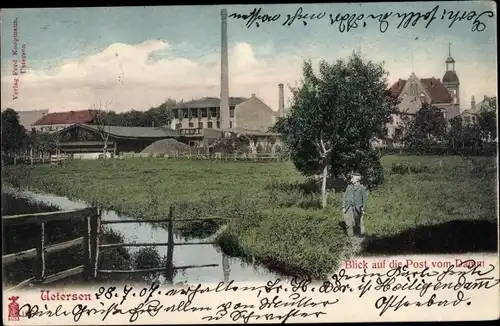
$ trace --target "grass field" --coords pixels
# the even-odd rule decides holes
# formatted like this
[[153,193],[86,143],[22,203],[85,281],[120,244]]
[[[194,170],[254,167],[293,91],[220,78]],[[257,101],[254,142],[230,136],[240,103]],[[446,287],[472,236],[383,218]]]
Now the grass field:
[[[241,218],[231,222],[225,233],[219,237],[220,244],[227,253],[244,257],[251,257],[273,268],[297,274],[301,273],[314,277],[322,277],[337,267],[349,242],[341,226],[341,193],[329,193],[329,206],[324,210],[317,209],[318,194],[309,192],[302,186],[307,180],[297,172],[292,163],[233,163],[198,161],[171,161],[163,159],[128,159],[104,166],[98,161],[75,161],[61,168],[40,165],[33,168],[18,166],[4,167],[3,180],[17,186],[31,185],[35,189],[76,199],[86,200],[127,215],[145,218],[156,218],[166,215],[171,204],[175,207],[175,216],[184,218],[217,215]],[[379,238],[395,237],[416,226],[430,226],[458,220],[491,221],[496,219],[496,158],[476,158],[416,156],[385,156],[381,160],[386,171],[384,184],[370,193],[365,222],[366,232]],[[402,174],[392,167],[397,163],[416,167],[406,174]]]

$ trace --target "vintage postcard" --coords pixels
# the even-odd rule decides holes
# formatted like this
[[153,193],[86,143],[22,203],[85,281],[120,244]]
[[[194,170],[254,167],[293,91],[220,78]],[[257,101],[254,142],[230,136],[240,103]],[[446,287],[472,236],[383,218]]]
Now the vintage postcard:
[[491,320],[500,317],[498,202],[497,69],[497,5],[492,1],[305,4],[169,6],[29,9],[1,10],[2,224],[3,323],[7,325],[61,325],[362,322],[375,321]]

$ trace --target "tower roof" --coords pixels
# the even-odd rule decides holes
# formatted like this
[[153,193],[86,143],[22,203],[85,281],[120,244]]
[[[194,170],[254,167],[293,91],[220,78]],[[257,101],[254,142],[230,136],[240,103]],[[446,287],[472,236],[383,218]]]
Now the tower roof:
[[446,71],[446,72],[443,77],[442,80],[444,83],[448,83],[459,82],[459,79],[455,71]]

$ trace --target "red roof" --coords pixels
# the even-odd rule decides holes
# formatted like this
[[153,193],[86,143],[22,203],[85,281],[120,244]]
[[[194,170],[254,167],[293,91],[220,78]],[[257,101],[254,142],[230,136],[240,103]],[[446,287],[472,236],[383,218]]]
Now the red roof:
[[58,112],[50,113],[46,115],[34,123],[33,125],[52,125],[67,124],[88,123],[92,122],[95,118],[98,112],[99,111],[93,110],[81,110],[77,111]]
[[[433,78],[423,78],[419,80],[421,81],[422,85],[426,90],[431,98],[432,103],[449,103],[453,101],[452,97],[447,89],[439,79]],[[399,97],[406,84],[407,80],[402,80],[400,79],[392,85],[389,89],[389,93],[395,98]]]

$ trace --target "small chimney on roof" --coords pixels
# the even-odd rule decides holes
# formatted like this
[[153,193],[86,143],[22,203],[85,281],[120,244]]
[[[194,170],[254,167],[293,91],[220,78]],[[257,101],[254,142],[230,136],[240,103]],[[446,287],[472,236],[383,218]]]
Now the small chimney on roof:
[[471,109],[475,108],[475,98],[473,95],[471,98]]
[[254,94],[253,92],[251,95],[252,98],[255,98],[256,96],[255,92]]

